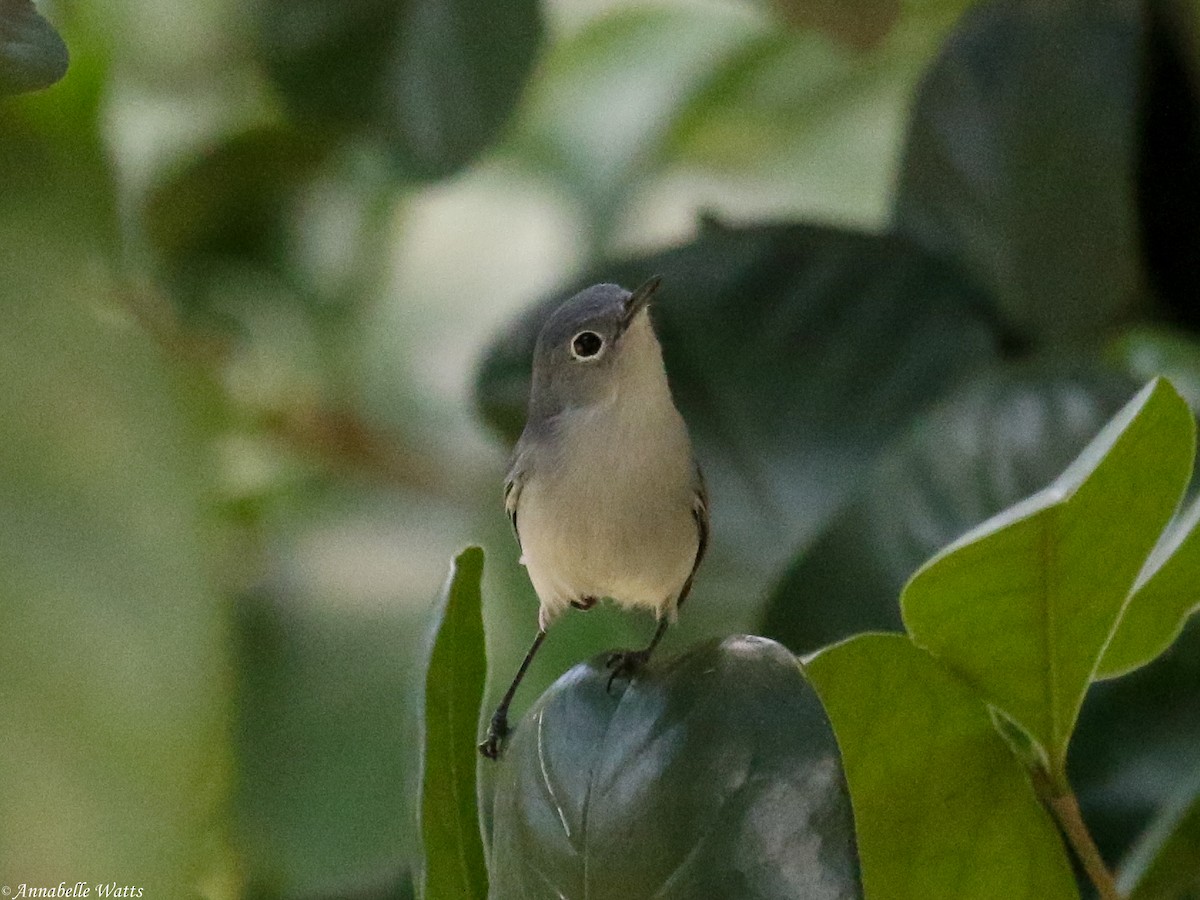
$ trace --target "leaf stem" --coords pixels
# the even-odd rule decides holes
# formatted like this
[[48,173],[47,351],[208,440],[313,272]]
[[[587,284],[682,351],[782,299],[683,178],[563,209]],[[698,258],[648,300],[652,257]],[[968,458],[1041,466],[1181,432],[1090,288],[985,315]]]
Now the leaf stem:
[[1035,788],[1054,817],[1080,863],[1097,891],[1100,900],[1123,900],[1112,874],[1103,859],[1083,819],[1076,796],[1064,779],[1052,780],[1046,771],[1034,771]]

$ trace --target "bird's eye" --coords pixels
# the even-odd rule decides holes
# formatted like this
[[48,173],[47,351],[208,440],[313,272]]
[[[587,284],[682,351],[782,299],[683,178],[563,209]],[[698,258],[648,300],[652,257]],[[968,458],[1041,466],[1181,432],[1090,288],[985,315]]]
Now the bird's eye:
[[572,339],[571,349],[572,355],[577,359],[587,359],[596,357],[603,350],[604,342],[599,335],[591,331],[582,331]]

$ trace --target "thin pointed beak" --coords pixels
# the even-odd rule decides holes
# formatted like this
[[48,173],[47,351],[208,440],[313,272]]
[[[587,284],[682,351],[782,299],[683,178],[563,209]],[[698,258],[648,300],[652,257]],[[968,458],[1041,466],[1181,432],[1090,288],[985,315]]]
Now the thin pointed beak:
[[661,282],[661,276],[655,275],[634,290],[625,302],[625,306],[621,321],[623,330],[629,325],[640,311],[647,306],[652,296],[658,288]]

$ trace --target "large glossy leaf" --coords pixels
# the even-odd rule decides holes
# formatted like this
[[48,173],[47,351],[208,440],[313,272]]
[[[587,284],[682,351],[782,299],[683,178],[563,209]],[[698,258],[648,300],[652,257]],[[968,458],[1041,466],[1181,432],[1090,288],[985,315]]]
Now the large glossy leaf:
[[1119,885],[1129,900],[1191,900],[1200,895],[1200,771],[1182,780],[1175,795],[1121,866]]
[[812,226],[779,225],[731,229],[713,225],[693,243],[670,251],[601,267],[527,311],[497,338],[483,364],[477,390],[484,415],[511,440],[519,433],[524,415],[532,350],[540,324],[555,305],[588,282],[612,281],[633,287],[655,272],[664,276],[653,311],[675,399],[691,429],[713,498],[715,556],[741,561],[741,590],[752,594],[799,547],[810,541],[892,437],[908,424],[910,418],[969,372],[995,358],[995,331],[973,310],[983,300],[955,274],[904,241]]
[[1052,481],[1131,395],[1134,383],[1110,370],[1090,365],[1020,365],[988,369],[939,402],[892,444],[857,488],[854,499],[840,511],[817,541],[795,559],[769,596],[763,634],[787,644],[794,652],[805,652],[865,630],[902,630],[898,597],[905,582],[925,560],[971,528]]
[[968,11],[926,76],[917,95],[899,181],[895,218],[897,227],[937,253],[964,265],[997,296],[1003,313],[1029,337],[1059,343],[1094,337],[1128,311],[1143,287],[1134,176],[1138,157],[1136,101],[1142,72],[1143,4],[1130,0],[1099,4],[1084,0],[1049,3],[1038,0],[992,0]]
[[865,635],[826,649],[806,667],[829,713],[842,752],[856,820],[864,889],[871,900],[1068,900],[1078,897],[1066,852],[1052,822],[1035,795],[1026,773],[994,728],[987,708],[967,685],[902,636]]
[[360,128],[381,139],[408,173],[429,177],[444,176],[465,164],[493,139],[509,115],[523,87],[539,47],[543,28],[539,4],[533,0],[516,0],[499,4],[470,0],[258,0],[259,42],[265,65],[291,107],[304,121],[337,128]]
[[0,96],[42,89],[55,83],[65,75],[68,65],[68,50],[61,37],[51,24],[38,13],[31,0],[0,0]]
[[480,588],[484,558],[482,549],[472,546],[457,556],[442,596],[437,617],[437,632],[426,670],[423,718],[421,832],[424,851],[423,900],[483,900],[487,895],[488,877],[480,831],[476,783],[476,737],[487,669]]
[[984,523],[927,563],[906,586],[901,599],[904,622],[916,641],[944,661],[1029,732],[1048,754],[1053,774],[1061,789],[1067,747],[1084,695],[1117,622],[1134,579],[1182,495],[1190,473],[1195,444],[1193,416],[1169,383],[1155,380],[1130,401],[1053,485]]
[[525,716],[501,762],[497,786],[491,896],[496,900],[577,897],[669,900],[743,898],[861,898],[852,820],[836,744],[824,711],[793,657],[779,645],[759,638],[736,637],[700,646],[679,659],[658,664],[627,686],[619,683],[606,691],[609,674],[602,659],[578,666],[562,677]]

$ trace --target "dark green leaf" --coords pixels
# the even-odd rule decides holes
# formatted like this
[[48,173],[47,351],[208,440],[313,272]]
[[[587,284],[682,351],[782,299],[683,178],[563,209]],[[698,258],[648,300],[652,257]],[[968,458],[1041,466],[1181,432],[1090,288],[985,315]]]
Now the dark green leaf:
[[1069,900],[1078,896],[1065,850],[1052,822],[1037,799],[1025,771],[994,728],[987,707],[959,680],[903,636],[864,635],[822,651],[807,668],[828,711],[842,751],[856,819],[864,888],[871,900],[993,900]]
[[573,897],[674,900],[861,898],[852,820],[835,741],[824,711],[793,657],[781,646],[759,638],[737,637],[706,644],[609,692],[603,658],[570,670],[544,695],[524,718],[501,762],[498,777],[492,857],[493,900]]
[[819,529],[869,467],[882,447],[919,411],[972,370],[995,358],[995,331],[974,310],[984,301],[955,274],[903,240],[802,225],[729,228],[713,225],[694,242],[672,251],[602,267],[524,313],[493,345],[482,367],[477,389],[484,416],[511,440],[521,431],[528,388],[530,360],[537,332],[549,310],[580,287],[598,280],[633,286],[655,272],[664,275],[653,309],[675,398],[689,425],[710,486],[715,513],[714,548],[718,557],[731,552],[745,565],[741,590],[752,593]]
[[520,94],[539,47],[543,29],[539,2],[518,0],[498,4],[472,0],[259,0],[259,43],[267,69],[295,113],[307,123],[342,129],[363,129],[381,140],[407,173],[424,177],[439,177],[455,171],[477,154],[498,134]]
[[1005,366],[986,371],[959,388],[918,419],[882,456],[857,489],[854,500],[843,508],[813,546],[799,555],[770,594],[763,633],[804,653],[865,630],[902,630],[898,597],[905,582],[925,560],[969,529],[1052,481],[1128,398],[1135,385],[1112,371],[1092,365],[1040,365]]
[[436,636],[426,671],[422,772],[421,832],[424,850],[423,900],[483,900],[487,895],[488,876],[480,833],[476,782],[477,734],[486,673],[486,661],[480,588],[484,558],[482,549],[471,546],[456,557],[441,601]]
[[58,81],[66,74],[69,60],[67,47],[54,27],[39,15],[31,0],[0,0],[0,95],[13,94],[43,89]]
[[321,138],[287,126],[255,128],[233,135],[192,159],[181,169],[156,183],[147,201],[145,216],[146,235],[168,271],[184,287],[197,287],[194,283],[230,264],[272,265],[281,255],[288,215],[293,212],[298,194],[328,150]]
[[1156,379],[1131,400],[1051,486],[985,522],[927,563],[905,587],[901,600],[904,623],[916,641],[962,675],[1044,747],[1059,789],[1065,776],[1066,750],[1080,707],[1133,582],[1182,495],[1190,473],[1195,446],[1195,424],[1190,410],[1168,382]]
[[1138,127],[1137,97],[1142,72],[1143,6],[1134,0],[1095,3],[1090,0],[994,0],[968,11],[924,80],[917,97],[900,174],[895,216],[897,227],[933,251],[967,267],[998,299],[1004,315],[1028,337],[1057,344],[1096,337],[1128,311],[1143,287],[1135,191]]
[[1193,900],[1200,895],[1200,771],[1181,781],[1180,788],[1168,807],[1164,809],[1121,867],[1119,885],[1128,900]]

